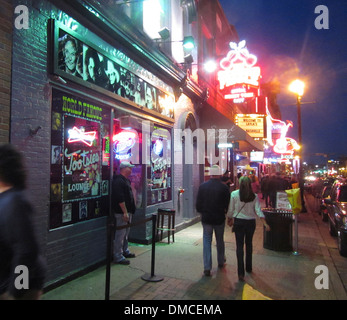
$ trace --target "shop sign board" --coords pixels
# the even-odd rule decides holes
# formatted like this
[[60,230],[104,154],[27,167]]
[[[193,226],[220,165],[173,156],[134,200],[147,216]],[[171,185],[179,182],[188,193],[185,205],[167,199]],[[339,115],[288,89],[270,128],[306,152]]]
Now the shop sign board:
[[235,124],[237,125],[242,129],[248,133],[251,137],[256,138],[264,138],[266,137],[266,133],[265,128],[266,123],[265,119],[266,119],[265,115],[255,114],[238,114],[236,115]]

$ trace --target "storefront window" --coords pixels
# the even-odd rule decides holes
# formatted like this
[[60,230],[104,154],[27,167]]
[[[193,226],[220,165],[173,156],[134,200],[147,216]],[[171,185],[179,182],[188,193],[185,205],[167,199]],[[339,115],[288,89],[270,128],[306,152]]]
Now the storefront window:
[[107,214],[108,210],[109,178],[109,162],[108,149],[109,131],[106,111],[101,107],[90,101],[53,89],[52,110],[51,155],[51,196],[50,225],[51,229],[98,217]]
[[171,164],[171,137],[170,133],[167,129],[154,126],[153,131],[151,134],[151,141],[150,152],[151,150],[150,164],[147,169],[148,188],[147,199],[148,205],[151,205],[172,200],[172,187]]
[[128,161],[136,166],[132,169],[132,174],[129,178],[132,188],[135,200],[136,208],[143,208],[143,169],[141,152],[142,148],[142,143],[141,120],[132,116],[123,114],[117,111],[118,117],[114,119],[113,138],[113,144],[114,164],[115,174],[119,174],[119,166],[122,161]]

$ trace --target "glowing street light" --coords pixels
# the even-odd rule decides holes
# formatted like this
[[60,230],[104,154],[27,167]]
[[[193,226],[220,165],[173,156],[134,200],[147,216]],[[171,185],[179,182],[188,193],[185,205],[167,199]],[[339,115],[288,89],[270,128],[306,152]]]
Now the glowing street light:
[[297,95],[301,99],[302,95],[303,97],[305,87],[305,83],[303,81],[296,79],[289,85],[289,90]]
[[298,151],[299,157],[299,186],[301,190],[302,208],[302,212],[306,212],[306,210],[303,197],[303,185],[304,187],[303,178],[303,172],[302,167],[303,161],[302,156],[303,152],[302,151],[302,137],[301,116],[301,97],[302,97],[304,93],[305,83],[299,79],[295,79],[289,86],[289,91],[293,92],[297,97],[297,110],[298,132],[298,141],[300,148]]

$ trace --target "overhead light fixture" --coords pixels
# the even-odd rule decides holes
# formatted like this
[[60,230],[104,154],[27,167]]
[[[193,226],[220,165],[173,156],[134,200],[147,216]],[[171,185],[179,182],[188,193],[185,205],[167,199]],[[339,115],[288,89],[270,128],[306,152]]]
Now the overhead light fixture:
[[158,32],[161,37],[162,38],[158,38],[152,39],[158,43],[165,43],[182,42],[185,50],[192,50],[194,47],[195,49],[195,42],[194,37],[190,36],[186,36],[183,40],[179,40],[165,41],[166,40],[170,37],[170,33],[169,29],[165,28],[163,28]]
[[191,36],[186,36],[185,38],[184,36],[183,43],[183,47],[188,50],[191,49],[195,48],[195,41],[193,37]]
[[214,72],[217,68],[217,64],[214,60],[210,60],[204,63],[204,68],[206,72],[210,73]]
[[166,39],[170,38],[170,30],[166,27],[165,27],[160,30],[158,32],[162,40],[168,40]]
[[192,55],[190,54],[189,54],[185,56],[184,59],[184,63],[187,64],[192,64],[194,60]]

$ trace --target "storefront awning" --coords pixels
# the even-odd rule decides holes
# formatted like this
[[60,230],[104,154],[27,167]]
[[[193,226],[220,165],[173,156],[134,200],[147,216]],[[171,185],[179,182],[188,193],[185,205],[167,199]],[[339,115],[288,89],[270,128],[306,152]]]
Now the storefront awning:
[[216,136],[218,139],[218,134],[217,129],[227,129],[227,142],[239,142],[239,151],[243,152],[258,151],[263,151],[263,144],[259,141],[254,140],[247,132],[242,129],[229,119],[224,116],[212,107],[208,106],[205,106],[200,115],[199,127],[205,130],[210,129],[216,129]]

